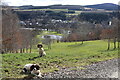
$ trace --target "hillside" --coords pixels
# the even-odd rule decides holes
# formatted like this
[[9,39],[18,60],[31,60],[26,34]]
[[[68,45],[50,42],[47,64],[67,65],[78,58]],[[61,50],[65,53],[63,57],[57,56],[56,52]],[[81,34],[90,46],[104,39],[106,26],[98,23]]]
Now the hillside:
[[56,5],[42,6],[35,6],[29,5],[25,5],[23,6],[19,6],[20,9],[62,9],[75,10],[81,10],[85,8],[79,5]]
[[81,10],[85,8],[79,5],[54,5],[49,8],[54,9],[62,9],[75,10]]
[[41,6],[34,6],[30,5],[16,6],[12,6],[13,8],[17,8],[16,7],[20,9],[64,9],[73,10],[77,10],[84,11],[85,10],[86,12],[86,8],[90,9],[91,10],[101,9],[110,10],[117,10],[118,9],[118,5],[117,4],[109,3],[105,3],[101,4],[89,5],[84,6],[80,5],[65,5],[59,4],[55,5]]
[[83,7],[94,8],[99,9],[112,10],[117,10],[118,9],[118,5],[111,3],[106,3],[102,4],[90,5],[85,6]]
[[[37,57],[39,56],[37,48],[36,50],[35,48],[33,53],[26,53],[6,54],[2,54],[0,55],[4,58],[3,59],[2,63],[3,67],[2,71],[3,77],[12,78],[24,78],[28,76],[25,74],[21,74],[22,69],[25,64],[30,63],[36,63],[40,65],[42,74],[43,73],[46,73],[55,71],[59,71],[60,68],[77,67],[88,65],[94,63],[101,61],[109,60],[110,59],[117,58],[118,54],[118,50],[117,49],[115,50],[112,49],[113,47],[112,42],[111,44],[111,50],[108,51],[106,50],[107,46],[107,42],[105,41],[99,40],[95,40],[97,41],[85,41],[84,44],[81,44],[81,42],[74,42],[60,43],[56,43],[52,44],[52,49],[48,50],[46,45],[45,47],[44,45],[45,52],[46,50],[47,55],[43,57]],[[83,69],[82,67],[81,69]]]

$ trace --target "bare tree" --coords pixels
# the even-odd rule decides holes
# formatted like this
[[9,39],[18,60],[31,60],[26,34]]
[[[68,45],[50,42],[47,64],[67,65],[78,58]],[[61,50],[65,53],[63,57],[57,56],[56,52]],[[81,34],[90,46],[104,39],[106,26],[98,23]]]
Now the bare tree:
[[20,26],[19,24],[19,20],[17,16],[13,10],[8,7],[3,7],[2,11],[3,15],[2,22],[3,22],[2,27],[2,44],[3,42],[2,46],[5,52],[16,53],[14,52],[19,53],[17,52],[23,53],[28,52],[28,50],[29,48],[31,53],[32,45],[34,45],[33,42],[35,42],[35,39],[34,39],[37,34],[35,33],[39,33],[37,31],[26,29],[25,28]]
[[[112,21],[111,25],[112,23],[111,27],[112,25],[111,29],[113,30],[113,34],[112,34],[114,45],[114,49],[118,48],[116,46],[117,40],[119,43],[118,38],[118,32],[119,28],[118,30],[119,24],[118,26],[119,20],[117,18],[113,18]],[[119,45],[118,46],[119,48]]]
[[7,51],[12,52],[13,52],[17,49],[16,46],[17,48],[16,44],[16,40],[15,42],[16,38],[15,36],[18,31],[19,27],[19,21],[15,13],[14,14],[14,10],[13,12],[9,7],[4,6],[2,9],[2,44],[3,42],[2,46],[4,50],[4,51],[9,52]]
[[45,38],[46,39],[42,40],[42,43],[46,45],[48,45],[48,49],[51,49],[52,39],[51,40],[50,36],[44,36]]
[[79,40],[83,41],[82,42],[83,45],[84,40],[88,40],[89,39],[88,35],[90,31],[91,32],[92,31],[92,27],[94,27],[94,25],[88,22],[81,22],[80,24],[79,22],[77,29],[76,28],[75,32],[80,35]]
[[112,37],[113,31],[112,29],[104,29],[103,31],[102,29],[101,38],[106,39],[108,39],[108,46],[107,50],[111,49],[110,48],[110,41]]

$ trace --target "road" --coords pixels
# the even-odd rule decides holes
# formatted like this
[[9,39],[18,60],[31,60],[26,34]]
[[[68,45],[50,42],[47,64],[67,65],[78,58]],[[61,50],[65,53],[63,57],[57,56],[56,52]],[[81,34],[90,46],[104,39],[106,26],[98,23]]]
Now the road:
[[105,61],[101,62],[100,62],[93,64],[92,64],[88,66],[84,66],[82,67],[86,69],[81,69],[77,67],[65,68],[61,68],[59,69],[61,70],[50,73],[44,75],[44,78],[118,78],[118,60],[120,60],[120,59],[112,59],[110,60]]

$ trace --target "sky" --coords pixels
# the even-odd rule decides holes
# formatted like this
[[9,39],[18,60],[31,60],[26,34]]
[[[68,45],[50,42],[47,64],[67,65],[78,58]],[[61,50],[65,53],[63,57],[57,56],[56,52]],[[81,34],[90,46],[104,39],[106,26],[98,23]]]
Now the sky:
[[56,4],[60,4],[67,5],[65,4],[70,5],[91,5],[96,4],[107,3],[111,3],[118,4],[118,3],[120,0],[3,0],[1,1],[6,3],[10,6],[17,6],[28,5],[39,6],[43,6]]

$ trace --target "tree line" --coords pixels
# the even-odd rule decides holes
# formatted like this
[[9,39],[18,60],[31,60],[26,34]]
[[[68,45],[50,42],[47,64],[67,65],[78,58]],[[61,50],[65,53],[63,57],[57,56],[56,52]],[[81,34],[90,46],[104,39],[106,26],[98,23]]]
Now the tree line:
[[34,38],[37,32],[38,31],[28,30],[23,28],[25,27],[21,26],[20,27],[19,20],[16,14],[12,9],[7,6],[3,6],[2,9],[2,46],[1,53],[16,53],[20,52],[18,53],[30,52],[31,54],[31,51],[33,43]]

